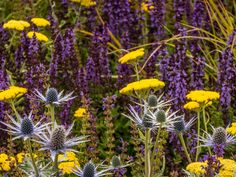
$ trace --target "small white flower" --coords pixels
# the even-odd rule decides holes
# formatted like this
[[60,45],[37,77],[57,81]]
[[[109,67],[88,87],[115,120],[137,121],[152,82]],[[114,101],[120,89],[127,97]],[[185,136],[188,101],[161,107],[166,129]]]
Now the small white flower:
[[43,132],[47,125],[51,124],[49,123],[43,124],[42,121],[44,119],[42,119],[38,122],[35,125],[33,122],[31,116],[32,118],[32,110],[29,115],[23,118],[19,117],[20,118],[20,122],[18,122],[12,117],[8,115],[10,119],[12,122],[12,124],[8,124],[2,121],[0,121],[0,123],[1,123],[8,127],[10,129],[3,129],[3,130],[8,132],[12,134],[14,136],[13,140],[22,138],[25,140],[32,137],[36,135],[38,135]]
[[46,128],[46,132],[40,133],[38,137],[39,137],[40,140],[34,140],[42,145],[42,148],[39,150],[48,150],[51,152],[51,156],[52,160],[55,160],[55,156],[60,153],[66,153],[64,152],[69,151],[78,152],[72,148],[73,146],[89,141],[85,139],[89,136],[83,136],[71,138],[68,138],[69,134],[70,134],[73,127],[73,123],[66,131],[65,128],[63,126],[59,126],[55,121],[54,126],[54,128],[50,128],[48,125]]
[[35,88],[36,93],[35,95],[41,100],[47,104],[54,104],[58,105],[64,102],[71,100],[75,98],[75,95],[74,97],[72,96],[73,92],[71,92],[68,94],[64,96],[62,96],[63,92],[62,90],[58,95],[58,91],[54,88],[48,88],[46,94],[46,96],[45,96],[36,89]]

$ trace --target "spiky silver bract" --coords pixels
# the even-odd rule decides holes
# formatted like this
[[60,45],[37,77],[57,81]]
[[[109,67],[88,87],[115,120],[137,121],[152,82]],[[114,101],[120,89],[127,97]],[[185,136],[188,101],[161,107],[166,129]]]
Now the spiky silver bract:
[[63,95],[63,91],[62,91],[58,94],[57,90],[54,88],[48,88],[46,92],[46,96],[45,96],[36,89],[35,88],[36,93],[35,94],[39,99],[47,104],[50,104],[59,105],[67,101],[71,100],[75,98],[75,96],[72,96],[73,92],[70,92],[69,94],[62,96]]
[[46,128],[50,123],[47,123],[43,124],[42,121],[44,119],[42,119],[38,122],[35,124],[33,123],[32,118],[32,110],[29,115],[23,118],[22,119],[20,115],[19,118],[19,122],[17,122],[14,118],[9,115],[8,116],[10,119],[12,123],[13,124],[8,124],[2,121],[0,121],[0,123],[1,123],[7,127],[9,129],[3,129],[3,130],[8,132],[14,136],[14,137],[12,140],[23,138],[23,140],[27,140],[28,138],[32,138],[33,136],[37,136],[45,130]]
[[79,168],[81,167],[76,167],[76,169],[73,169],[73,173],[80,177],[97,177],[110,175],[109,171],[113,169],[114,168],[107,168],[100,171],[97,171],[97,168],[100,166],[95,166],[92,161],[89,161],[89,162],[85,164],[83,169]]
[[[54,176],[55,172],[53,172],[53,171],[50,167],[51,162],[50,162],[45,165],[43,165],[43,163],[39,161],[37,161],[35,162],[38,170],[39,175],[37,177],[45,177]],[[27,158],[25,158],[25,163],[21,164],[20,167],[23,172],[24,172],[27,177],[36,177],[35,171],[31,159]]]
[[194,123],[196,119],[196,117],[195,117],[191,119],[190,119],[187,123],[184,119],[185,116],[183,115],[179,115],[181,116],[177,116],[175,117],[175,121],[172,128],[171,126],[169,130],[170,131],[177,133],[183,133],[188,130],[190,129],[190,128]]
[[89,136],[83,136],[71,138],[67,138],[70,134],[73,127],[73,123],[67,130],[62,126],[56,124],[58,123],[55,122],[53,128],[52,128],[48,126],[46,127],[46,131],[38,135],[39,139],[40,140],[34,140],[37,142],[41,144],[42,146],[43,147],[39,150],[48,150],[51,152],[51,156],[52,160],[55,160],[55,156],[60,153],[66,153],[64,152],[69,151],[78,152],[72,148],[73,146],[86,142],[88,142],[87,137]]
[[226,148],[230,147],[231,145],[236,144],[236,138],[232,135],[228,134],[225,128],[221,127],[215,128],[212,126],[211,126],[213,133],[212,135],[205,131],[204,130],[204,135],[206,136],[200,136],[200,142],[203,143],[199,146],[206,147],[214,147],[216,145],[222,145]]

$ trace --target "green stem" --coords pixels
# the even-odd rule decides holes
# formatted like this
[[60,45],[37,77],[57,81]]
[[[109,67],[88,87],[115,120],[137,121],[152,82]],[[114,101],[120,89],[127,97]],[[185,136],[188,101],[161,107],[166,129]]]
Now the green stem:
[[36,165],[34,159],[32,151],[32,147],[31,140],[29,139],[27,139],[28,149],[29,147],[29,152],[32,162],[33,167],[35,172],[35,176],[38,177],[39,177],[39,173]]
[[19,123],[20,121],[20,116],[17,110],[16,109],[16,108],[13,101],[10,102],[11,107],[15,114],[18,121]]
[[156,139],[152,153],[151,160],[151,175],[152,173],[154,164],[152,163],[154,163],[154,159],[156,154],[156,150],[158,145],[158,142],[160,137],[162,126],[162,122],[159,127],[158,132],[156,138]]
[[150,162],[150,151],[149,147],[150,137],[150,130],[148,129],[146,129],[145,134],[145,177],[150,177],[150,169],[151,165]]
[[198,157],[200,150],[200,146],[199,148],[200,142],[199,138],[200,134],[200,120],[201,122],[200,117],[200,109],[197,113],[198,118],[197,116],[198,121],[197,119],[198,122],[197,127],[197,136],[198,134],[197,139],[197,147],[195,161],[197,162],[198,161]]
[[193,162],[192,161],[189,154],[184,140],[183,135],[182,133],[179,133],[179,138],[184,149],[184,151],[187,157],[189,163]]
[[51,104],[50,107],[51,120],[53,128],[54,128],[55,116],[55,108],[53,104]]
[[[203,106],[202,111],[203,115],[203,119],[205,130],[208,134],[207,124],[206,117],[205,106]],[[208,151],[210,155],[212,155],[210,147],[208,147]]]
[[139,75],[138,67],[138,63],[137,62],[134,64],[135,70],[135,72],[137,79],[138,82],[140,80]]

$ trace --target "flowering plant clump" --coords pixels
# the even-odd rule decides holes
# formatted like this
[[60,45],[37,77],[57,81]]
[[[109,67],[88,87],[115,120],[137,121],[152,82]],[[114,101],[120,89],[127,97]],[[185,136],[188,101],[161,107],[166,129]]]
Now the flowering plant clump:
[[236,59],[236,2],[231,0],[75,0],[21,1],[0,1],[1,12],[0,37],[0,177],[98,177],[102,176],[127,177],[160,177],[164,176],[217,177],[236,177],[235,161],[236,157],[236,124],[235,120],[236,110]]

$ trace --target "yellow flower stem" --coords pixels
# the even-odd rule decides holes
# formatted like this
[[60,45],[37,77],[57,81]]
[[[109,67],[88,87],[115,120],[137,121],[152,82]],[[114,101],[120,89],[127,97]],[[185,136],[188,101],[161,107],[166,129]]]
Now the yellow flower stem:
[[187,157],[189,163],[193,162],[192,161],[189,154],[184,140],[183,135],[182,133],[179,133],[179,138],[184,149],[184,151]]
[[140,80],[138,68],[138,64],[137,61],[134,65],[135,69],[135,72],[137,79],[138,82]]
[[33,167],[35,172],[35,176],[38,177],[39,177],[39,173],[36,165],[35,162],[32,151],[32,147],[31,140],[29,139],[26,140],[29,150],[29,153],[31,158]]
[[197,113],[197,122],[198,120],[197,127],[197,136],[198,134],[197,139],[197,144],[196,155],[195,159],[196,163],[198,160],[198,156],[200,151],[200,146],[199,148],[200,143],[199,139],[200,133],[200,123],[201,125],[200,121],[201,123],[200,116],[200,110],[198,110]]
[[52,104],[50,104],[50,108],[51,120],[53,128],[54,128],[55,116],[55,106]]
[[151,175],[152,173],[154,164],[153,164],[156,153],[156,148],[157,150],[158,142],[160,137],[162,126],[162,122],[159,127],[158,132],[157,134],[155,143],[153,149],[151,157]]
[[[208,133],[207,124],[206,117],[205,106],[203,106],[202,110],[203,116],[203,120],[206,133],[207,131]],[[210,155],[212,155],[210,147],[208,147],[208,151]]]
[[11,100],[10,103],[11,107],[14,112],[18,122],[20,122],[20,116],[17,110],[16,109],[14,102],[14,101]]
[[145,177],[150,177],[150,166],[151,168],[150,159],[150,152],[149,145],[151,132],[150,129],[146,129],[145,132]]

